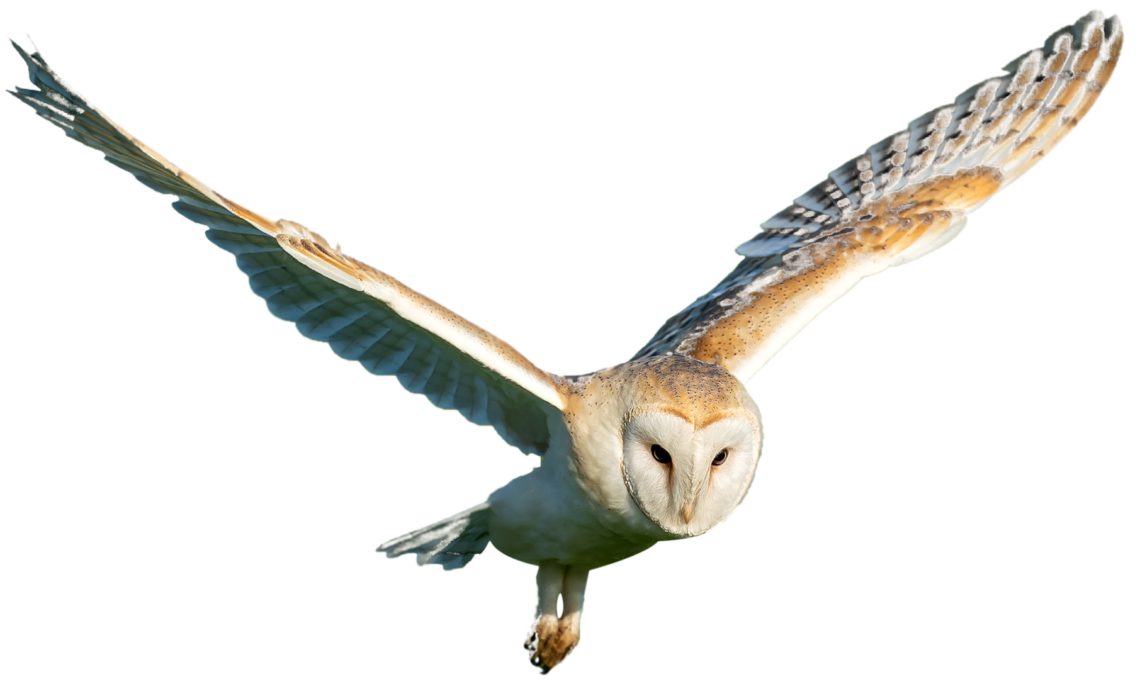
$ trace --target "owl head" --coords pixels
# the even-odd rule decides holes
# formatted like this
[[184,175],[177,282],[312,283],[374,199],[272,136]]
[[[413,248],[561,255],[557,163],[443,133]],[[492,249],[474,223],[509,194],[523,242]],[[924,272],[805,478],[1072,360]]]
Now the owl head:
[[626,410],[622,421],[621,470],[627,491],[645,516],[669,536],[684,537],[701,535],[726,518],[743,498],[753,479],[761,450],[762,431],[758,408],[741,383],[721,366],[676,356],[651,359],[635,370],[636,378],[627,383]]

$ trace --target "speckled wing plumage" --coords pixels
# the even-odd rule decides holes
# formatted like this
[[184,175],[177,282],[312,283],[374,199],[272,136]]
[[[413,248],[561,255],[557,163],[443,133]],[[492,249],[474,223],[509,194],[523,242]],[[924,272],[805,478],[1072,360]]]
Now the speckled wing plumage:
[[965,215],[1033,166],[1082,119],[1111,75],[1123,43],[1120,22],[1095,12],[1053,34],[1041,49],[1032,50],[1010,63],[1004,76],[986,80],[965,91],[952,104],[935,109],[843,165],[784,210],[762,224],[762,232],[736,249],[745,258],[719,285],[670,319],[634,358],[675,354],[721,364],[743,380],[751,376],[811,319],[866,276],[919,257],[949,241],[965,226]]
[[457,410],[475,424],[492,425],[507,442],[526,453],[544,453],[550,442],[547,417],[561,413],[563,398],[556,378],[535,367],[509,345],[388,276],[348,256],[305,227],[289,221],[271,221],[222,197],[132,137],[60,81],[38,53],[29,54],[16,44],[29,69],[29,77],[37,89],[18,88],[14,95],[77,140],[104,153],[106,160],[127,171],[153,190],[178,197],[173,206],[181,215],[207,227],[206,236],[216,245],[233,254],[256,294],[264,299],[273,315],[292,322],[305,337],[328,343],[338,356],[359,362],[374,375],[394,375],[406,389],[424,395],[438,407]]

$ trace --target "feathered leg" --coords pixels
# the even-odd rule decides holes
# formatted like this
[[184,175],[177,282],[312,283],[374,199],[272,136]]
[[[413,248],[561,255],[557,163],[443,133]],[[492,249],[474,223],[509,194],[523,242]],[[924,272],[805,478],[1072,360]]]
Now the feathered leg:
[[588,574],[588,569],[577,566],[569,566],[566,572],[562,589],[563,610],[559,623],[558,635],[556,640],[560,653],[558,660],[564,659],[579,642],[581,617]]
[[522,641],[522,648],[530,654],[530,664],[545,674],[557,663],[548,661],[549,645],[559,630],[559,596],[562,592],[562,583],[567,567],[553,562],[540,563],[535,573],[535,612],[528,630]]
[[[548,672],[568,655],[579,642],[581,613],[583,606],[588,569],[577,566],[567,566],[552,563],[540,565],[537,576],[539,600],[537,610],[537,618],[532,631],[524,646],[531,654],[530,661],[536,666],[541,668],[544,674]],[[563,610],[560,618],[556,612],[559,594],[563,601]]]

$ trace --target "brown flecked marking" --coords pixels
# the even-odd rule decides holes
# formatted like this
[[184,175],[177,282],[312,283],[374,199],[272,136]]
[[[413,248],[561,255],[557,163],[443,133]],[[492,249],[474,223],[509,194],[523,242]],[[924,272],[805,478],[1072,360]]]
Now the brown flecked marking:
[[935,163],[936,167],[943,166],[950,161],[956,158],[969,141],[969,136],[965,135],[960,131],[956,131],[951,138],[949,138],[942,149],[942,153],[936,158]]
[[737,413],[736,409],[739,405],[739,394],[744,390],[740,381],[722,366],[698,359],[681,356],[653,357],[645,361],[632,363],[622,368],[622,381],[631,385],[636,404],[646,410],[662,411],[676,415],[699,429]]
[[[275,223],[257,213],[247,209],[242,206],[223,197],[219,194],[211,191],[225,208],[270,235],[275,236],[280,234],[280,227]],[[202,188],[209,189],[205,185],[201,185]]]
[[[638,355],[669,352],[752,373],[811,318],[860,279],[896,262],[915,242],[958,227],[970,211],[1040,161],[1079,122],[1098,97],[1115,68],[1122,44],[1120,24],[1115,18],[1105,21],[1094,14],[1053,35],[1044,49],[1032,50],[1015,61],[1015,72],[1005,79],[991,79],[974,86],[968,108],[951,124],[950,115],[957,107],[947,107],[919,120],[926,128],[910,128],[890,138],[891,151],[883,154],[881,171],[874,178],[863,156],[836,171],[859,170],[861,183],[838,201],[851,199],[858,191],[858,211],[844,212],[838,221],[820,229],[800,229],[803,240],[786,248],[777,262],[757,258],[742,262],[732,276],[670,321]],[[802,218],[813,212],[797,204],[784,211]],[[918,136],[918,147],[908,146],[911,135]],[[966,164],[952,173],[939,172]],[[902,162],[908,161],[904,178]]]
[[687,356],[732,370],[744,363],[757,345],[799,313],[802,307],[813,298],[826,295],[829,289],[855,269],[868,269],[869,261],[881,263],[895,259],[921,238],[949,229],[964,212],[994,194],[1002,184],[1001,172],[987,168],[973,168],[948,176],[938,176],[877,201],[868,207],[870,218],[838,225],[833,236],[800,249],[793,258],[785,276],[750,294],[738,293],[735,297],[748,300],[724,309],[724,315],[706,328],[701,335],[688,339],[680,350]]
[[287,245],[293,249],[334,268],[353,278],[359,278],[357,270],[341,257],[314,241],[289,234],[279,233],[277,237],[278,242]]
[[[1047,154],[1074,128],[1096,101],[1115,68],[1123,43],[1118,24],[1114,35],[1106,37],[1105,25],[1097,24],[1091,28],[1086,38],[1087,44],[1081,45],[1068,72],[1062,75],[1067,81],[1054,93],[1048,104],[1049,110],[1032,123],[1031,135],[1019,143],[1013,154],[1001,162],[1001,167],[1006,176],[1005,184],[1015,180],[1031,168]],[[1046,61],[1045,71],[1052,74],[1059,70],[1069,52],[1071,41],[1062,41],[1058,53]],[[1042,99],[1047,92],[1039,89]]]
[[1009,112],[994,116],[990,123],[982,123],[982,130],[977,134],[982,137],[991,136],[995,136],[1004,129],[1005,125],[1009,122],[1011,116]]
[[[980,121],[983,117],[985,112],[994,101],[997,95],[998,89],[1001,83],[1001,79],[995,78],[985,81],[982,88],[978,91],[973,105]],[[953,111],[953,108],[948,108],[949,113]],[[947,126],[949,122],[949,115],[946,120]]]
[[1071,70],[1077,73],[1087,72],[1094,66],[1100,56],[1100,51],[1105,38],[1105,27],[1103,23],[1098,23],[1089,27],[1088,34],[1084,38],[1081,48],[1083,52],[1074,62]]
[[980,108],[975,110],[959,123],[959,129],[968,133],[977,129],[981,124],[988,104],[979,104]]
[[829,283],[855,264],[854,254],[858,249],[857,243],[849,239],[840,239],[836,241],[805,248],[805,256],[811,263],[802,273],[782,280],[757,292],[746,305],[735,307],[698,337],[691,340],[685,349],[685,353],[695,359],[712,363],[718,356],[726,369],[732,370],[747,359],[753,347],[774,331],[788,318],[795,314],[800,304],[806,299],[824,291]]

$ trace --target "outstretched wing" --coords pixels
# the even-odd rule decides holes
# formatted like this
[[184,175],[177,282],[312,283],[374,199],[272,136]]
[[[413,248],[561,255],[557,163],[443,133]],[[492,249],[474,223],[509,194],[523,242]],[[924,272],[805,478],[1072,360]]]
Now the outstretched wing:
[[504,440],[526,453],[544,453],[550,441],[547,419],[563,410],[562,379],[541,371],[508,344],[390,277],[346,255],[300,224],[283,220],[273,222],[219,195],[138,141],[62,83],[38,53],[29,54],[13,42],[27,64],[34,89],[17,88],[13,94],[73,138],[104,153],[106,159],[158,192],[178,196],[173,206],[181,215],[207,227],[206,236],[216,245],[233,254],[256,294],[265,299],[272,314],[292,322],[304,336],[327,343],[341,357],[357,361],[375,375],[394,375],[407,390],[425,395],[436,407],[457,410],[473,423],[494,426]]
[[1008,65],[1004,76],[983,81],[961,94],[954,103],[931,111],[842,166],[784,210],[762,224],[762,232],[735,250],[746,258],[711,291],[671,318],[634,359],[674,353],[720,364],[746,381],[807,323],[866,276],[920,257],[951,240],[964,227],[967,214],[1033,166],[1076,125],[1096,100],[1114,68],[1123,42],[1119,19],[1106,20],[1095,12],[1053,34],[1041,49],[1031,50]]

